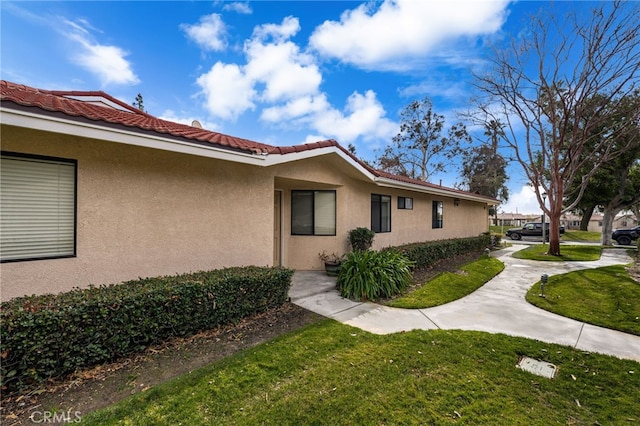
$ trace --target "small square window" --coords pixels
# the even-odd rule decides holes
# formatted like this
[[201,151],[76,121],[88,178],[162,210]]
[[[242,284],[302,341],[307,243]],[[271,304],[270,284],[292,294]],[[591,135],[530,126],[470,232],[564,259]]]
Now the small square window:
[[402,209],[411,210],[413,209],[413,198],[409,197],[398,197],[398,209]]

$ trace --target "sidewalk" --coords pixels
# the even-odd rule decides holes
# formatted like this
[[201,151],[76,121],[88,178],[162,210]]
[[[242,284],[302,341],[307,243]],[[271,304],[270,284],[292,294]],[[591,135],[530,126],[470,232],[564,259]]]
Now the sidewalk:
[[299,271],[294,274],[292,287],[289,294],[293,303],[306,309],[355,327],[377,334],[385,334],[416,329],[455,329],[483,331],[530,338],[546,342],[567,345],[581,350],[612,355],[621,358],[632,359],[640,362],[640,337],[591,325],[554,314],[535,307],[526,302],[525,295],[532,285],[539,280],[542,274],[554,275],[582,269],[629,263],[630,259],[624,250],[604,250],[600,260],[591,262],[541,262],[516,259],[512,257],[512,253],[521,249],[523,245],[515,244],[513,246],[495,253],[505,264],[504,271],[470,295],[451,303],[431,308],[414,310],[393,308],[370,303],[356,302],[341,297],[335,288],[335,278],[327,276],[324,272],[310,271]]

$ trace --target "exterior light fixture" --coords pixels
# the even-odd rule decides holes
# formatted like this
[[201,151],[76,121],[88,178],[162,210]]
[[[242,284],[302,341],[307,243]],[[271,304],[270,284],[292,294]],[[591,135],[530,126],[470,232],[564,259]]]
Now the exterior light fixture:
[[491,257],[490,254],[490,250],[489,248],[485,248],[485,250],[484,250],[486,255],[488,256],[486,257]]
[[541,292],[539,295],[540,297],[545,298],[544,291],[545,284],[548,282],[548,276],[547,274],[543,274],[542,276],[541,274]]

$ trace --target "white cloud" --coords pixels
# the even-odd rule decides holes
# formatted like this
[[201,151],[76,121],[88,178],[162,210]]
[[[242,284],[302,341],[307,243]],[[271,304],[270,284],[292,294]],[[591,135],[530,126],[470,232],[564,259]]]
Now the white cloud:
[[210,71],[198,77],[197,83],[201,88],[206,100],[205,102],[207,110],[214,116],[225,119],[235,119],[242,113],[248,109],[253,109],[255,105],[252,100],[255,96],[254,81],[246,77],[240,67],[235,64],[225,64],[217,62]]
[[194,41],[204,49],[214,51],[219,51],[224,50],[227,44],[225,39],[226,33],[226,27],[219,14],[212,14],[201,17],[199,23],[194,25],[186,24],[181,24],[180,27],[186,33],[188,37]]
[[448,1],[386,0],[376,8],[376,3],[365,3],[354,9],[346,11],[342,14],[339,21],[326,21],[315,29],[310,39],[310,45],[324,56],[331,57],[369,69],[406,69],[412,59],[438,50],[443,43],[447,43],[462,37],[489,34],[498,30],[506,19],[505,7],[509,3],[505,0],[485,1]]
[[68,38],[74,41],[79,45],[80,49],[73,55],[72,60],[92,73],[97,75],[103,85],[114,84],[137,84],[141,81],[133,71],[130,63],[125,59],[128,54],[125,50],[117,46],[105,45],[94,42],[90,39],[90,33],[88,28],[91,28],[88,22],[82,20],[77,22],[64,21],[68,29],[64,33]]
[[369,90],[363,95],[357,92],[349,96],[343,112],[329,105],[325,94],[303,97],[292,100],[283,106],[267,107],[262,114],[261,119],[276,123],[291,121],[296,124],[304,124],[342,143],[349,143],[361,137],[365,140],[382,139],[390,139],[397,131],[398,125],[384,116],[386,112],[373,91]]
[[308,134],[310,135],[307,135],[302,143],[302,144],[306,144],[318,142],[330,139],[331,138],[323,135]]
[[277,42],[283,42],[298,33],[300,29],[299,20],[291,16],[283,18],[282,24],[275,24],[271,23],[258,26],[254,28],[253,38],[265,41],[267,38],[272,37]]
[[513,193],[513,190],[510,191],[509,200],[504,204],[499,207],[500,212],[511,213],[534,214],[543,214],[533,188],[527,185],[523,185],[517,193]]
[[300,26],[297,18],[287,17],[279,24],[265,24],[255,28],[251,39],[244,43],[244,54],[247,61],[245,65],[217,63],[209,71],[198,78],[197,82],[202,88],[207,109],[213,116],[225,119],[235,119],[246,110],[261,107],[261,120],[285,128],[296,128],[307,127],[328,137],[332,137],[344,144],[359,138],[366,140],[389,139],[397,132],[398,125],[387,118],[384,108],[373,91],[368,91],[363,94],[356,92],[350,95],[343,110],[335,109],[329,102],[326,94],[320,90],[322,75],[314,57],[302,51],[290,38],[298,33]]
[[355,91],[348,99],[344,114],[332,108],[318,113],[313,118],[313,127],[327,134],[335,136],[339,141],[349,143],[362,136],[364,140],[379,139],[388,139],[394,135],[398,127],[395,123],[385,117],[385,110],[376,97],[376,93],[370,90],[363,95]]
[[248,3],[236,2],[230,2],[232,3],[227,3],[223,6],[223,10],[226,11],[230,11],[235,12],[241,14],[252,14],[252,10]]
[[303,96],[290,100],[283,105],[279,105],[265,108],[261,115],[261,119],[265,121],[276,123],[289,120],[298,119],[312,114],[316,114],[331,109],[325,94],[321,94],[314,96]]
[[[289,17],[284,19],[282,25],[267,24],[256,28],[253,38],[245,44],[245,53],[247,57],[246,73],[248,77],[265,84],[266,88],[262,95],[264,99],[271,102],[316,93],[322,80],[322,76],[312,56],[301,52],[298,46],[287,39],[296,34],[300,28],[297,19]],[[274,41],[269,43],[264,40],[273,35]]]

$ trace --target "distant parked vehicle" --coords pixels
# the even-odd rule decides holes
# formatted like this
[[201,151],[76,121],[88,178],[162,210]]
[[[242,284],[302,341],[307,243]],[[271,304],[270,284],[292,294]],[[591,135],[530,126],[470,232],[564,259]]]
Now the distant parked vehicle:
[[633,241],[637,240],[640,235],[640,226],[636,226],[635,228],[627,229],[619,229],[615,230],[612,234],[612,239],[616,241],[619,245],[630,245]]
[[[542,237],[542,222],[528,222],[521,228],[516,228],[510,229],[506,231],[505,235],[513,240],[520,240],[524,237]],[[545,241],[549,241],[549,223],[545,223]],[[560,235],[564,234],[565,230],[564,226],[560,226]]]

